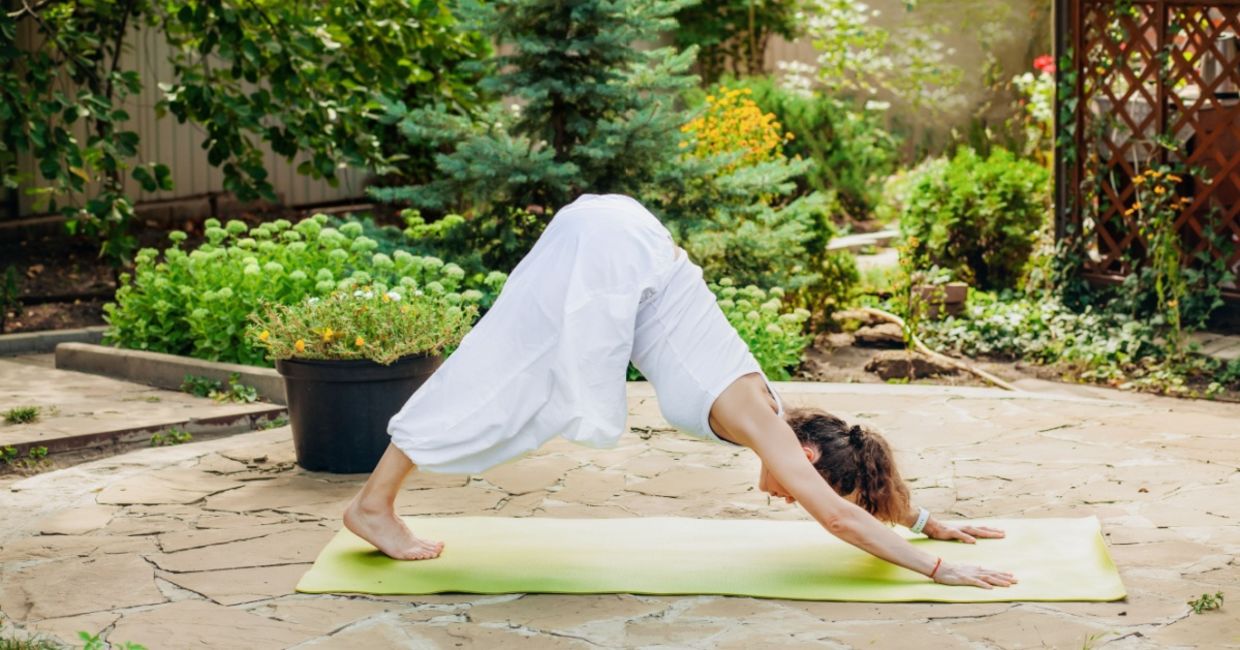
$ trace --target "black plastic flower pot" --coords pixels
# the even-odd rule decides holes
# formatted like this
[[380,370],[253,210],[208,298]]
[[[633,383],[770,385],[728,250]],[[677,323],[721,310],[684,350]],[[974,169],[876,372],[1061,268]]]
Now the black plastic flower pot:
[[359,473],[373,470],[390,441],[386,426],[391,418],[442,362],[441,356],[411,355],[385,365],[366,359],[331,360],[309,359],[277,359],[276,368],[285,380],[287,405],[298,465],[308,470],[338,473]]

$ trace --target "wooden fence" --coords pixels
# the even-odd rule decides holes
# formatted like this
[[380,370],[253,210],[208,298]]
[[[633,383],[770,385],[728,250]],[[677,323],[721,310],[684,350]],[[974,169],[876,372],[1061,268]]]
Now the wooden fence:
[[[1184,172],[1175,190],[1188,200],[1174,221],[1182,253],[1197,265],[1201,254],[1217,259],[1230,246],[1227,265],[1240,272],[1240,0],[1056,0],[1057,49],[1071,57],[1072,67],[1061,72],[1060,115],[1072,117],[1057,126],[1061,136],[1068,136],[1057,152],[1057,216],[1061,236],[1070,229],[1087,237],[1087,275],[1100,281],[1119,281],[1146,252],[1139,225],[1140,173],[1156,165],[1169,165]],[[1231,282],[1223,291],[1230,300],[1240,300],[1240,290]]]
[[[132,30],[122,57],[121,69],[135,70],[141,75],[143,89],[140,94],[129,98],[124,107],[132,118],[124,127],[139,134],[140,142],[137,160],[164,163],[171,168],[174,187],[171,191],[146,192],[131,178],[126,177],[125,192],[139,204],[203,198],[224,193],[222,171],[208,163],[206,150],[201,147],[206,132],[193,123],[179,123],[172,115],[156,118],[155,106],[162,94],[157,84],[174,82],[174,72],[169,61],[169,49],[162,35],[152,28]],[[276,195],[284,205],[295,206],[330,202],[364,196],[364,171],[351,169],[338,170],[339,185],[334,188],[324,181],[297,174],[295,169],[305,159],[299,155],[290,162],[263,145],[266,167]],[[40,209],[25,192],[19,191],[0,204],[0,219],[12,219],[39,213]],[[46,182],[39,174],[36,161],[27,153],[18,157],[19,168],[25,175],[25,186],[46,187]],[[18,37],[19,48],[36,45],[37,33],[33,25],[26,20]],[[85,121],[78,121],[72,129],[75,137],[84,142],[86,138]]]

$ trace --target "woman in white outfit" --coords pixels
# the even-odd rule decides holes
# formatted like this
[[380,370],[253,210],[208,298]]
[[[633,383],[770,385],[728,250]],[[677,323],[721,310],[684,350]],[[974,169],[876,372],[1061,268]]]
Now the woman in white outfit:
[[388,422],[392,443],[344,515],[345,526],[394,559],[428,559],[438,556],[444,545],[416,537],[395,514],[394,501],[404,479],[414,467],[431,472],[476,473],[529,452],[556,436],[594,447],[612,447],[626,430],[625,373],[630,360],[655,387],[660,409],[669,423],[692,435],[751,448],[763,460],[758,485],[766,493],[800,504],[832,534],[879,557],[947,584],[1006,586],[1016,582],[1010,574],[946,562],[919,550],[880,522],[899,523],[936,538],[973,542],[975,537],[1002,537],[1001,530],[945,525],[909,504],[909,493],[894,466],[889,447],[880,435],[815,409],[785,409],[744,342],[723,316],[699,269],[673,241],[667,229],[637,201],[624,195],[586,195],[559,210],[533,248],[512,272],[498,299],[452,354]]

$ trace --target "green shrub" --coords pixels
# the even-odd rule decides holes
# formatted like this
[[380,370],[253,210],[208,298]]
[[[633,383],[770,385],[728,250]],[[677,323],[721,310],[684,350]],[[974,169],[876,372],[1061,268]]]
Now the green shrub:
[[351,220],[362,225],[361,235],[376,241],[375,252],[392,256],[399,250],[415,255],[451,260],[466,272],[465,285],[481,290],[484,296],[478,305],[484,310],[489,309],[497,295],[485,281],[492,269],[509,272],[542,232],[543,223],[524,210],[510,209],[505,219],[491,218],[487,215],[478,216],[468,221],[459,215],[450,214],[428,224],[417,209],[405,209],[400,212],[405,228],[378,224],[371,215],[351,216],[347,219],[329,215],[327,225],[338,228]]
[[900,170],[892,174],[882,183],[880,196],[875,206],[874,215],[875,219],[883,223],[898,223],[902,214],[908,205],[917,187],[924,179],[942,177],[949,162],[945,157],[935,157],[926,159],[914,167]]
[[1055,296],[1030,297],[1008,292],[999,294],[971,290],[968,309],[960,316],[938,321],[920,320],[917,332],[929,346],[973,356],[995,357],[1057,366],[1072,380],[1108,384],[1123,388],[1194,397],[1211,397],[1227,390],[1240,390],[1240,362],[1224,363],[1200,354],[1180,354],[1166,342],[1161,324],[1110,308],[1075,311]]
[[810,311],[800,308],[788,311],[782,301],[785,292],[778,286],[765,291],[752,284],[739,289],[731,279],[723,277],[718,284],[711,283],[710,288],[717,295],[720,308],[746,344],[765,373],[773,380],[788,380],[792,371],[800,364],[802,353],[813,337],[803,333],[805,322],[810,318]]
[[1020,160],[1004,149],[995,148],[988,158],[983,158],[970,149],[961,147],[947,165],[930,165],[917,180],[900,212],[900,223],[912,264],[922,268],[933,265],[952,270],[958,277],[970,280],[982,288],[1004,288],[1018,285],[1049,210],[1050,187],[1048,171],[1036,163]]
[[351,221],[338,228],[324,227],[326,215],[315,215],[294,225],[284,218],[249,229],[242,221],[232,220],[223,227],[215,218],[205,221],[207,241],[191,252],[179,248],[186,235],[176,230],[169,235],[174,243],[161,254],[151,247],[139,251],[134,272],[122,274],[115,302],[105,305],[105,319],[111,327],[105,334],[106,344],[255,365],[270,365],[257,341],[245,337],[247,318],[263,300],[286,304],[370,284],[376,291],[424,289],[427,293],[455,297],[469,304],[477,304],[498,293],[507,277],[502,273],[468,277],[461,267],[434,257],[418,256],[399,250],[390,255],[376,252],[377,241],[362,235],[362,225]]

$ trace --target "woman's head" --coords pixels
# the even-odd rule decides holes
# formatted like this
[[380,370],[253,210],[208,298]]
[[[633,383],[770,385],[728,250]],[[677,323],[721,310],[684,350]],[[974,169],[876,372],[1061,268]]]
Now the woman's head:
[[841,419],[822,410],[813,408],[789,408],[784,417],[803,445],[817,452],[811,456],[814,466],[837,493],[852,500],[880,520],[893,523],[899,522],[908,514],[910,507],[909,491],[896,467],[892,452],[886,440],[878,433],[858,425],[849,425]]

